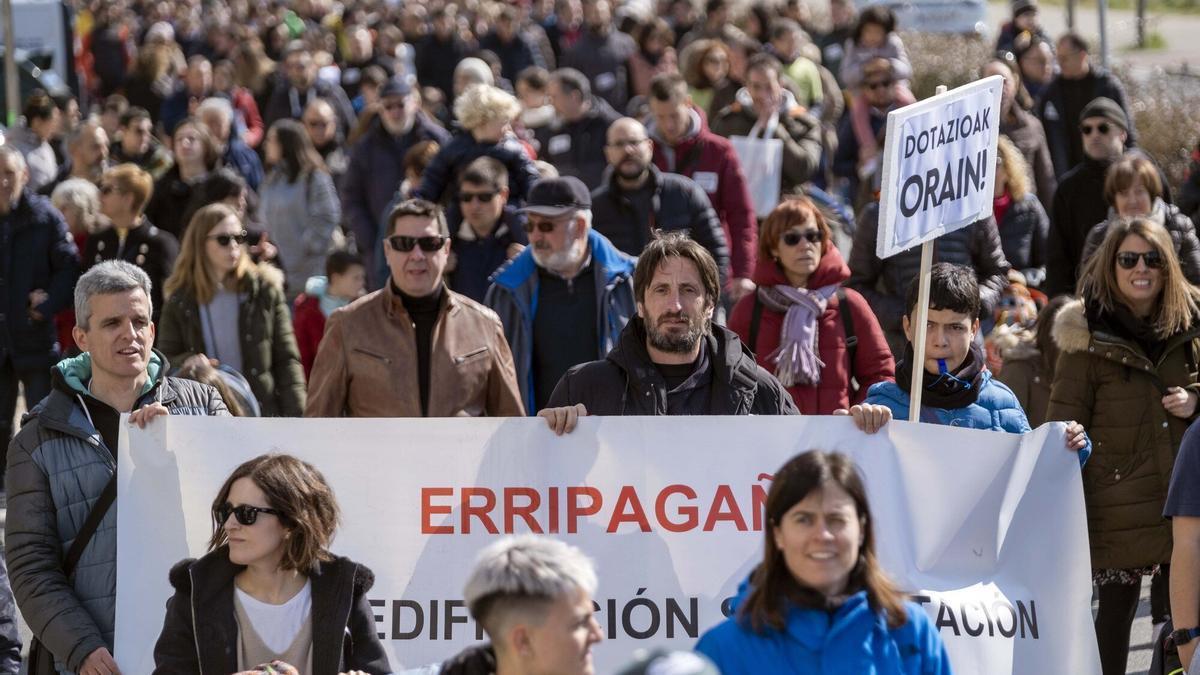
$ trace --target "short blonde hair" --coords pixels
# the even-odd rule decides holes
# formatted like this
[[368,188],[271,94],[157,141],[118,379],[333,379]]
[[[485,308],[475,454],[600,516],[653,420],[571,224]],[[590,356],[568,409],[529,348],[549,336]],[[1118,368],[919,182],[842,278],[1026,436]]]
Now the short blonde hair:
[[521,106],[515,97],[493,86],[478,83],[467,88],[454,102],[454,113],[459,122],[468,130],[473,130],[498,120],[511,121],[521,113]]

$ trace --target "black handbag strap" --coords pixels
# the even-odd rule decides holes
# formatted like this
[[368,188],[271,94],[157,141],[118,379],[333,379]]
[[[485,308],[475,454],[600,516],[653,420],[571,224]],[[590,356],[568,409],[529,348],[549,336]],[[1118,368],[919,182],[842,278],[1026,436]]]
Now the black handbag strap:
[[857,393],[859,387],[854,377],[858,339],[855,332],[853,322],[844,288],[839,286],[835,292],[839,302],[839,313],[841,317],[845,334],[845,341],[849,362],[848,370],[851,393]]
[[81,557],[84,550],[92,538],[106,514],[115,500],[117,491],[117,476],[115,470],[113,475],[89,513],[87,518],[79,531],[65,557],[63,564],[63,572],[69,578]]
[[751,321],[749,335],[749,347],[751,351],[757,355],[758,351],[757,342],[763,307],[762,303],[756,290],[754,296]]

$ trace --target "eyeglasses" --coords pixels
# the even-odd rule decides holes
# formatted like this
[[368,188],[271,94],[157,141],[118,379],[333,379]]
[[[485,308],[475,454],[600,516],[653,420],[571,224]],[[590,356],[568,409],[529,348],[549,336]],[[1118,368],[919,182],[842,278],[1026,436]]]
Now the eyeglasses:
[[411,252],[414,248],[419,246],[422,251],[428,253],[432,253],[441,249],[448,238],[444,235],[413,237],[401,235],[394,235],[385,239],[393,249],[398,252]]
[[283,518],[282,512],[275,509],[243,505],[234,506],[229,501],[214,509],[214,515],[220,524],[227,522],[231,514],[235,516],[238,523],[244,526],[250,526],[256,523],[259,512],[274,515],[278,518]]
[[547,234],[553,232],[558,223],[553,220],[546,219],[548,220],[539,220],[535,222],[531,220],[527,220],[523,224],[523,228],[525,232],[530,234],[534,232],[535,229],[543,234]]
[[1107,135],[1111,130],[1109,123],[1100,123],[1096,125],[1082,124],[1080,127],[1081,133],[1085,136],[1090,136],[1093,132],[1097,132],[1102,135]]
[[1147,268],[1154,269],[1162,269],[1165,265],[1165,260],[1157,250],[1140,253],[1129,251],[1119,252],[1116,257],[1117,264],[1123,269],[1129,270],[1133,269],[1137,266],[1139,258],[1144,261]]
[[864,82],[863,86],[868,89],[873,90],[885,89],[892,86],[895,83],[891,80],[880,80],[882,81]]
[[244,244],[248,238],[248,234],[244,231],[236,234],[226,234],[212,235],[207,238],[214,240],[222,247],[228,247],[231,243],[235,242],[239,245]]
[[782,242],[787,246],[792,247],[796,246],[803,240],[815,245],[822,241],[822,233],[818,230],[810,230],[799,232],[792,230],[784,233],[781,238]]
[[473,201],[478,201],[482,203],[490,203],[496,197],[497,193],[495,192],[482,192],[476,193],[464,192],[460,192],[458,196],[460,202],[467,204]]
[[608,147],[625,149],[626,148],[636,148],[650,139],[647,138],[642,138],[638,139],[632,139],[618,140],[608,144]]

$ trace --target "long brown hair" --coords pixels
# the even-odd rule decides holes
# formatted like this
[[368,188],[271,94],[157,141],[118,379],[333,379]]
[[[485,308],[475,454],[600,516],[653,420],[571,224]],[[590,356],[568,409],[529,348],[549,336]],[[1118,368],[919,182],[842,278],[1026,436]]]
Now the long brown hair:
[[852,593],[865,590],[872,609],[886,615],[888,625],[894,629],[908,621],[904,598],[883,571],[876,556],[873,524],[864,484],[851,458],[841,453],[812,450],[793,457],[776,472],[765,503],[768,526],[765,530],[763,560],[750,577],[751,590],[745,602],[739,609],[739,616],[747,620],[756,632],[763,632],[768,628],[783,630],[786,625],[786,610],[789,605],[811,608],[824,608],[827,600],[820,591],[804,585],[792,575],[775,540],[774,531],[788,511],[811,493],[828,485],[837,485],[854,500],[862,531],[863,540],[855,567],[851,571],[846,591]]
[[[209,233],[229,216],[238,218],[233,209],[221,203],[214,203],[197,210],[190,220],[182,238],[180,253],[173,272],[164,284],[164,293],[168,297],[181,290],[192,294],[199,305],[210,303],[218,288],[218,281],[206,254],[206,246]],[[244,250],[233,272],[235,282],[240,284],[243,278],[252,273],[253,264],[247,251]]]
[[1162,269],[1163,285],[1157,308],[1151,322],[1157,338],[1164,339],[1189,329],[1200,310],[1200,291],[1185,278],[1170,235],[1164,227],[1146,218],[1117,219],[1108,224],[1106,235],[1099,248],[1086,263],[1078,283],[1078,294],[1091,301],[1098,303],[1105,312],[1112,312],[1118,303],[1125,303],[1116,279],[1116,257],[1121,245],[1129,235],[1138,235],[1153,246],[1166,263]]
[[340,511],[333,492],[321,472],[312,465],[286,454],[265,454],[245,462],[235,469],[222,486],[212,504],[213,522],[213,534],[209,543],[209,550],[215,550],[229,540],[222,523],[218,521],[217,510],[229,500],[229,494],[234,483],[241,478],[248,478],[265,494],[268,507],[282,512],[279,516],[281,523],[288,531],[281,567],[285,570],[311,571],[317,562],[331,560],[333,556],[328,550],[340,518]]

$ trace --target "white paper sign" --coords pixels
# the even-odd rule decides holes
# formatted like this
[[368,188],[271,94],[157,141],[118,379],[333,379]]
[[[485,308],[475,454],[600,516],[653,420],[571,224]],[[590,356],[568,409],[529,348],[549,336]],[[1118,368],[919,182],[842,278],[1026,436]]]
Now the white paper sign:
[[854,456],[868,484],[881,560],[902,588],[913,591],[939,627],[957,673],[1098,673],[1099,668],[1090,608],[1090,563],[1080,474],[1076,456],[1064,449],[1062,424],[1051,424],[1023,436],[892,421],[881,434],[865,436],[845,417],[585,418],[573,435],[554,437],[541,419],[319,420],[171,417],[122,436],[119,453],[117,659],[124,672],[151,673],[153,646],[162,627],[171,564],[203,553],[211,528],[209,510],[220,485],[238,463],[265,452],[287,452],[314,463],[330,481],[342,507],[343,523],[332,549],[372,568],[378,580],[370,595],[396,670],[440,662],[475,641],[480,632],[461,603],[461,589],[477,551],[506,532],[548,532],[580,547],[596,560],[600,580],[597,619],[607,639],[595,647],[597,673],[614,672],[636,648],[662,644],[688,650],[700,633],[722,620],[722,604],[760,560],[763,538],[762,506],[773,472],[796,453],[817,447]]
[[1003,77],[992,76],[893,111],[888,115],[882,175],[877,256],[884,258],[968,225],[992,214],[1000,109]]

